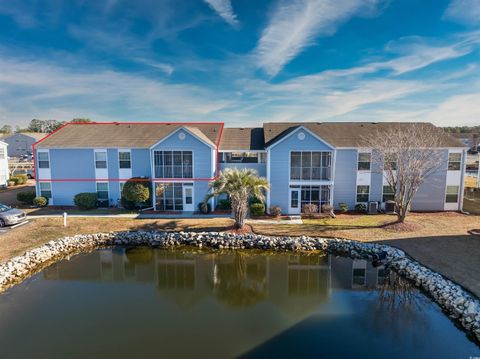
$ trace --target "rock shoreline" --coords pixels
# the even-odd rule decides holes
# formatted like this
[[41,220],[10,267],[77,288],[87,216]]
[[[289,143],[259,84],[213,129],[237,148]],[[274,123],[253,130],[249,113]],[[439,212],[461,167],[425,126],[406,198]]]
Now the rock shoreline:
[[413,281],[416,286],[427,292],[440,307],[465,330],[470,333],[480,342],[480,302],[458,285],[420,264],[409,257],[401,250],[385,245],[330,238],[296,237],[274,237],[252,234],[237,235],[232,233],[204,232],[154,232],[138,231],[136,232],[114,232],[72,236],[51,241],[20,256],[13,258],[0,266],[0,293],[17,284],[55,262],[73,255],[90,251],[103,247],[114,245],[168,247],[185,245],[221,249],[258,249],[278,251],[309,251],[320,250],[335,254],[372,260],[381,257],[383,262],[403,276]]

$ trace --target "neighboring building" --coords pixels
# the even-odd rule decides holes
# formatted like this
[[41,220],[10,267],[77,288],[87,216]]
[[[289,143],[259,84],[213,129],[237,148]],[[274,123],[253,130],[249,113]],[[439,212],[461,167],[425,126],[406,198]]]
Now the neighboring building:
[[463,144],[469,148],[475,147],[479,145],[480,145],[480,134],[476,133],[452,133],[451,135],[456,138]]
[[7,152],[8,144],[2,141],[0,141],[0,187],[4,187],[7,186],[9,176],[9,172],[8,161]]
[[[320,209],[322,204],[331,204],[337,208],[340,203],[345,203],[352,209],[358,203],[378,202],[381,207],[392,197],[381,172],[372,170],[382,164],[373,163],[372,149],[362,148],[362,138],[375,131],[384,131],[393,127],[412,126],[408,123],[266,123],[260,128],[223,128],[223,123],[185,124],[128,123],[92,124],[70,124],[35,145],[37,180],[37,193],[51,198],[50,205],[72,205],[74,195],[81,192],[96,192],[105,205],[118,205],[123,184],[131,177],[144,177],[154,183],[154,208],[160,211],[195,211],[209,190],[207,183],[225,168],[254,168],[270,182],[271,188],[267,195],[267,207],[278,204],[284,213],[299,214],[306,203],[316,203]],[[460,210],[462,206],[463,184],[466,148],[446,133],[441,147],[431,151],[442,151],[444,159],[442,167],[421,186],[412,204],[412,210],[427,211]]]
[[25,155],[32,155],[32,145],[36,142],[48,135],[44,133],[24,132],[26,133],[16,133],[3,136],[1,140],[8,144],[8,157],[19,157]]

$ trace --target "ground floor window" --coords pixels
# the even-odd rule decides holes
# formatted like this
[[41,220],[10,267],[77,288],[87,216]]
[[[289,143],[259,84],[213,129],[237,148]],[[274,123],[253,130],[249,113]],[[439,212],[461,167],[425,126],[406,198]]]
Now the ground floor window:
[[298,191],[291,191],[291,208],[298,208],[298,204],[300,204],[302,213],[305,205],[310,204],[315,204],[320,212],[323,205],[330,204],[330,187],[326,185],[317,185],[319,186],[311,185],[303,185],[299,186],[292,186],[289,188],[295,189],[299,189],[300,194],[300,198],[298,198]]
[[108,207],[109,201],[109,194],[108,183],[106,182],[97,182],[96,185],[97,198],[99,206],[102,207]]
[[47,198],[51,198],[52,197],[51,184],[50,182],[41,182],[39,183],[40,189],[40,195],[43,197]]
[[[155,184],[156,202],[156,210],[163,211],[178,211],[189,210],[188,207],[193,204],[193,183],[171,182],[163,182]],[[187,205],[187,209],[184,208],[184,205]]]
[[366,185],[361,185],[357,186],[357,196],[356,201],[359,202],[368,202],[369,200],[369,190],[370,186]]
[[393,201],[395,197],[395,193],[392,187],[388,185],[384,185],[383,188],[382,202]]
[[448,203],[456,203],[458,202],[458,198],[459,186],[447,186],[446,193],[446,197],[445,202]]

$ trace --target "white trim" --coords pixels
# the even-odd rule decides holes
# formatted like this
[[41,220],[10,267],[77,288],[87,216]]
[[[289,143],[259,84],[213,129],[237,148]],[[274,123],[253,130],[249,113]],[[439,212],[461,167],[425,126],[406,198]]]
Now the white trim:
[[183,130],[191,135],[197,139],[201,142],[214,149],[216,149],[215,145],[211,143],[206,142],[205,140],[199,137],[185,126],[181,126],[176,129],[169,134],[167,136],[160,140],[148,148],[151,150],[172,136],[176,133],[181,130]]
[[150,178],[152,179],[152,205],[155,211],[156,211],[156,188],[154,180],[153,182],[154,176],[154,163],[153,150],[149,149],[150,163],[151,174]]
[[255,153],[266,153],[269,151],[265,150],[249,150],[238,149],[234,150],[220,150],[217,152],[221,153],[238,152]]
[[[49,151],[51,150],[47,149],[40,149],[42,150],[37,149],[36,152],[35,159],[35,164],[37,171],[36,175],[37,175],[36,181],[37,180],[43,180],[41,179],[50,180],[51,178],[51,172],[52,164],[51,157]],[[39,153],[47,153],[48,157],[49,167],[47,168],[40,168],[39,165]]]
[[40,196],[42,196],[41,187],[41,183],[48,183],[50,186],[51,198],[48,199],[48,205],[54,205],[53,190],[52,182],[42,181],[43,182],[38,182],[38,191],[37,195]]
[[297,128],[291,132],[275,142],[266,148],[266,149],[270,149],[277,145],[295,133],[300,130],[303,130],[308,133],[315,138],[326,145],[331,148],[332,151],[336,147],[332,145],[317,135],[307,128],[302,125]]
[[110,207],[110,185],[108,180],[104,181],[95,181],[95,193],[99,194],[98,193],[98,189],[97,186],[99,183],[102,184],[106,183],[107,185],[107,196],[108,206],[106,207]]
[[[108,173],[109,167],[108,154],[108,150],[106,149],[95,149],[93,152],[93,161],[95,173],[95,178],[98,179],[107,179],[109,178]],[[99,152],[103,152],[105,153],[106,163],[106,167],[104,168],[97,168],[96,165],[96,153],[101,153]]]
[[[186,212],[184,211],[190,212],[194,212],[195,210],[195,195],[194,197],[195,192],[194,185],[190,186],[187,186],[184,184],[188,182],[179,182],[182,183],[182,200],[183,208],[182,212]],[[191,211],[189,208],[187,211],[186,206],[189,204],[186,204],[186,194],[185,196],[186,189],[191,189],[192,193],[191,192],[192,203],[190,204],[191,208]],[[212,209],[213,211],[213,206]]]
[[[359,204],[360,203],[364,204],[367,203],[367,205],[370,201],[371,193],[371,185],[363,185],[365,184],[358,185],[357,183],[356,187],[355,198],[355,204]],[[357,201],[358,195],[358,186],[367,186],[369,187],[368,196],[368,200],[365,202],[361,202]]]
[[[132,153],[131,149],[127,148],[121,148],[117,149],[118,168],[119,178],[132,178],[133,168],[133,162]],[[121,168],[120,165],[120,154],[121,152],[130,154],[130,168]]]
[[[331,164],[330,168],[332,172],[333,166],[333,162],[334,158],[333,154],[335,150],[336,149],[334,149],[326,151],[324,150],[289,150],[288,161],[288,178],[289,182],[294,182],[299,181],[303,183],[307,184],[310,182],[316,182],[314,183],[323,182],[332,182],[333,185],[333,173],[331,172],[330,180],[326,180],[316,179],[308,180],[296,179],[292,180],[291,177],[291,153],[294,152],[298,152],[302,153],[306,152],[315,153],[313,152],[320,153],[330,153]],[[320,169],[324,168],[321,164]],[[303,169],[303,165],[301,168]],[[321,162],[321,157],[320,160]]]
[[[288,192],[288,214],[300,214],[301,212],[301,188],[290,188],[290,186],[289,185]],[[297,202],[297,207],[295,208],[294,209],[291,205],[291,200],[292,192],[294,192],[294,191],[298,193]],[[320,195],[321,197],[321,192]]]

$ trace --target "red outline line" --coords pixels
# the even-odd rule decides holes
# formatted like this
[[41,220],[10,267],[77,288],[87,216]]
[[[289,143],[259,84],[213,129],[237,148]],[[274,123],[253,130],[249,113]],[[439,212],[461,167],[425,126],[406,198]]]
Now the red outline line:
[[[219,146],[222,138],[224,126],[224,122],[69,122],[60,126],[59,128],[32,144],[32,151],[34,171],[34,176],[37,182],[106,182],[141,181],[163,182],[161,181],[176,182],[203,181],[210,181],[218,179],[220,169],[218,153],[219,153]],[[216,167],[216,173],[214,177],[208,178],[147,178],[143,179],[139,178],[131,179],[132,178],[124,179],[120,178],[108,179],[95,178],[77,179],[37,179],[35,146],[65,127],[69,125],[139,125],[141,124],[178,125],[183,125],[187,126],[192,125],[220,125],[220,130],[218,139],[215,145]]]

